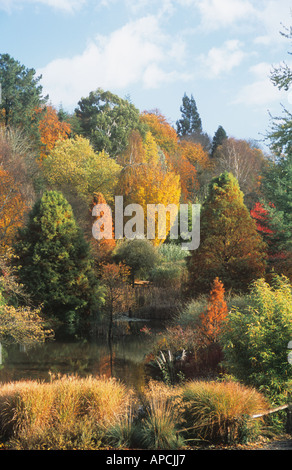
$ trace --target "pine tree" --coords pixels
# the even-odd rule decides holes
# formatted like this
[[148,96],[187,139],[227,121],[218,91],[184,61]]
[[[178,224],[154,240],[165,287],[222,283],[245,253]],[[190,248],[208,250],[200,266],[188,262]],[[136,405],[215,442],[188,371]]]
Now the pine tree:
[[202,122],[199,114],[197,108],[196,102],[193,97],[189,98],[185,93],[182,101],[182,105],[180,109],[182,115],[181,119],[177,121],[177,134],[182,137],[196,133],[202,133]]
[[222,126],[219,126],[213,137],[211,153],[211,157],[214,157],[217,147],[221,145],[228,137],[226,133],[226,132]]
[[99,299],[100,293],[95,281],[89,247],[75,221],[71,206],[60,192],[46,190],[41,199],[37,201],[29,215],[29,219],[26,227],[20,231],[15,248],[19,278],[30,295],[32,300],[35,305],[43,304],[44,313],[49,318],[55,318],[66,326],[66,331],[70,331],[75,328],[81,328],[82,322],[88,318],[95,301]]
[[265,274],[265,244],[256,229],[256,225],[244,203],[244,197],[236,179],[231,173],[224,172],[218,177],[212,179],[209,186],[209,194],[203,206],[201,216],[201,239],[199,248],[193,252],[190,264],[190,294],[196,295],[202,292],[208,292],[215,277],[219,277],[224,284],[225,288],[237,291],[245,291],[252,280]]

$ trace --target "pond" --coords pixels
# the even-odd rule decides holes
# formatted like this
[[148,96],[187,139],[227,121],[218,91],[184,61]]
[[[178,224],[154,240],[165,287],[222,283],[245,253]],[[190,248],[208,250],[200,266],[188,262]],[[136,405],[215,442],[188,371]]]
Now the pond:
[[[105,337],[98,337],[89,341],[77,341],[65,342],[59,340],[51,341],[28,350],[18,345],[13,345],[6,347],[2,346],[2,363],[0,367],[0,382],[6,382],[22,380],[49,380],[51,374],[58,375],[70,374],[82,377],[90,375],[97,376],[115,377],[130,386],[138,389],[146,383],[147,377],[144,361],[145,357],[151,350],[151,343],[148,336],[139,331],[146,323],[142,321],[136,321],[133,329],[134,321],[130,326],[131,331],[126,335],[116,336],[110,344]],[[156,334],[159,330],[158,325],[147,321],[147,326]]]

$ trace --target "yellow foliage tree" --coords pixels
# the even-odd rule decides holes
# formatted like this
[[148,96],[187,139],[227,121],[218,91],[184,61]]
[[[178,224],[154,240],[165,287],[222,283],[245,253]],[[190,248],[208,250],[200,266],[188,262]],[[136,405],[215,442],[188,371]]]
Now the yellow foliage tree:
[[115,186],[117,182],[121,167],[103,151],[95,153],[88,139],[76,135],[75,139],[59,140],[53,149],[43,162],[43,168],[44,174],[49,184],[55,189],[64,189],[81,197],[90,202],[93,194],[100,191],[108,201],[112,200]]
[[[124,156],[124,166],[121,172],[117,189],[119,195],[123,195],[125,205],[132,204],[139,204],[143,209],[145,234],[147,225],[147,205],[152,204],[161,204],[166,207],[170,204],[178,205],[180,201],[181,189],[179,175],[171,169],[165,160],[164,162],[159,153],[159,148],[151,132],[148,132],[143,142],[142,137],[138,138],[136,134],[134,141],[130,139],[129,146],[125,153],[127,160]],[[156,245],[162,243],[165,238],[159,238],[156,224],[155,238],[152,242]],[[166,237],[170,229],[170,214],[167,212]],[[137,150],[134,153],[133,149]]]

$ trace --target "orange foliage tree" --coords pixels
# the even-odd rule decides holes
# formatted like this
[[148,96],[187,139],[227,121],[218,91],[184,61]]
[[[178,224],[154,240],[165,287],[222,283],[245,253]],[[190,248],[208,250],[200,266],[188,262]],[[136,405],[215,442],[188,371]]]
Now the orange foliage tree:
[[[111,234],[112,238],[107,238],[107,237],[99,239],[91,238],[91,244],[93,251],[94,256],[97,262],[104,262],[110,255],[116,244],[115,242],[114,231],[112,220],[107,220],[108,214],[105,214],[104,211],[99,211],[98,215],[93,215],[93,223],[97,222],[98,220],[103,219],[103,223],[99,229],[101,234],[105,231],[105,227],[108,223],[111,224]],[[102,193],[94,193],[92,200],[90,213],[93,214],[94,207],[100,204],[107,204],[105,199]]]
[[199,335],[203,344],[207,346],[213,343],[218,343],[219,336],[221,329],[222,321],[226,318],[228,311],[227,305],[224,299],[224,295],[225,291],[223,283],[216,277],[211,288],[211,289],[206,310],[200,315]]
[[57,141],[67,139],[71,132],[71,128],[70,124],[64,121],[60,121],[58,117],[57,111],[51,106],[47,106],[45,109],[39,108],[35,111],[37,115],[42,116],[39,122],[39,129],[41,142],[42,146],[40,154],[40,160],[42,161],[49,153],[54,147]]
[[164,116],[157,111],[154,112],[144,112],[141,116],[142,122],[146,124],[158,147],[169,167],[180,177],[181,187],[181,196],[182,202],[193,202],[199,189],[199,184],[198,173],[210,167],[208,155],[200,144],[189,141],[179,139],[175,129],[171,125]]
[[24,215],[27,208],[20,192],[18,189],[13,177],[0,166],[0,251],[4,250],[11,245],[17,232],[18,228],[22,226],[24,221]]

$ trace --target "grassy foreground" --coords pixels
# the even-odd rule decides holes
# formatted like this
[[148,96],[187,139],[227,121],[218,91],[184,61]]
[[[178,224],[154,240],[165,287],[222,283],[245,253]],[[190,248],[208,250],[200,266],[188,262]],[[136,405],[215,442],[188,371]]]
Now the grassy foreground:
[[258,420],[251,420],[249,416],[267,409],[268,404],[264,397],[255,390],[233,382],[215,382],[193,381],[179,386],[171,387],[159,382],[151,382],[141,392],[136,393],[117,380],[103,377],[92,377],[82,378],[65,376],[54,378],[49,382],[25,381],[3,384],[0,388],[0,433],[2,445],[5,449],[30,450],[44,449],[51,450],[131,449],[173,449],[187,448],[201,442],[228,444],[248,441],[258,434],[259,426]]

